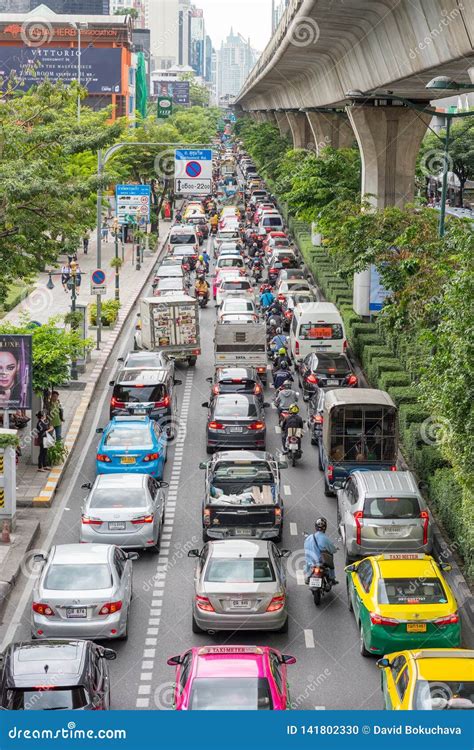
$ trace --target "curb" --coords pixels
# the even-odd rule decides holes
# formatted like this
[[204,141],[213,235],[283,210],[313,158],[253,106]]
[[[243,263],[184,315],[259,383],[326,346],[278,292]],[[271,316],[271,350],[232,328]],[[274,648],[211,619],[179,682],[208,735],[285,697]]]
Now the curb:
[[[63,464],[52,469],[49,473],[44,486],[38,495],[34,497],[30,506],[50,508],[56,492],[70,459],[81,430],[84,418],[92,400],[95,388],[103,372],[111,354],[124,328],[130,314],[155,270],[156,263],[154,262],[142,285],[135,296],[120,310],[114,332],[100,354],[94,368],[88,376],[88,381],[78,406],[75,412],[64,442],[69,452]],[[167,233],[159,245],[158,250],[155,255],[156,262],[161,257],[168,235]]]
[[2,567],[0,585],[0,623],[3,623],[2,617],[17,580],[21,572],[26,552],[31,549],[40,532],[40,524],[39,520],[23,519],[20,520],[22,530],[21,539],[27,538],[26,544],[21,544],[15,541],[11,546],[6,560],[6,564]]

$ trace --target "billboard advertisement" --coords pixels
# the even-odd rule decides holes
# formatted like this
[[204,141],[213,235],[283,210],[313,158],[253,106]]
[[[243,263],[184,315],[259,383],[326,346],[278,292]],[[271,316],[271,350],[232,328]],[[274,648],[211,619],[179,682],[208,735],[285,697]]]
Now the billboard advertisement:
[[369,309],[371,313],[380,312],[383,306],[384,301],[389,294],[389,291],[384,288],[381,282],[380,274],[373,264],[370,269],[371,273],[370,280],[370,296]]
[[175,81],[171,82],[167,81],[154,81],[154,94],[160,97],[170,97],[175,104],[189,104],[189,81]]
[[14,335],[0,334],[0,410],[31,409],[32,393],[32,337],[28,335]]
[[[60,80],[66,83],[77,80],[78,52],[77,48],[48,47],[16,47],[0,47],[0,78],[6,78],[13,72],[21,81],[20,87],[27,89],[47,78],[54,83]],[[122,93],[121,66],[122,49],[86,47],[82,49],[81,60],[81,84],[86,88],[90,94],[103,94]]]

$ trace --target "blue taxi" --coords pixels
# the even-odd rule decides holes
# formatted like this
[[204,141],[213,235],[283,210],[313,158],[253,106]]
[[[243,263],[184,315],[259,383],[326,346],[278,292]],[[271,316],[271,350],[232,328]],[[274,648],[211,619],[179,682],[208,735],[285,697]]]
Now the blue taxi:
[[103,434],[97,450],[96,464],[97,474],[105,474],[129,472],[134,473],[145,473],[162,480],[167,451],[167,436],[158,423],[147,416],[118,416],[113,418],[105,428],[98,428],[97,432]]

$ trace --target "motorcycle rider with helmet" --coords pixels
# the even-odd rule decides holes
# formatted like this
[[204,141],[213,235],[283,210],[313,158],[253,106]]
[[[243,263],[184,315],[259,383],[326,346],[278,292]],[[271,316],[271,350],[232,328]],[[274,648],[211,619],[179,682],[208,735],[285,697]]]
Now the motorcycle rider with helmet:
[[[327,527],[327,520],[323,517],[319,517],[315,523],[315,533],[307,536],[304,543],[305,557],[306,561],[305,572],[305,580],[309,581],[313,567],[323,564],[321,553],[325,552],[324,558],[328,555],[333,558],[337,548],[329,538],[326,533]],[[326,565],[327,574],[332,585],[336,585],[340,582],[336,581],[334,565],[332,560],[332,566]]]
[[294,379],[290,371],[288,362],[284,359],[280,364],[279,369],[274,373],[273,378],[273,382],[276,391],[282,386],[285,381],[293,382]]
[[199,255],[198,261],[196,263],[195,267],[196,277],[201,274],[205,275],[206,273],[206,264],[204,260],[204,256],[203,255]]
[[280,354],[282,349],[284,349],[286,354],[288,343],[288,339],[286,335],[282,331],[281,327],[277,327],[276,330],[275,335],[271,341],[270,345],[273,352],[279,351]]
[[303,419],[299,413],[299,408],[297,404],[293,403],[289,408],[289,414],[287,418],[281,423],[282,439],[283,453],[287,454],[287,443],[288,431],[290,428],[303,429],[304,425]]
[[290,409],[290,407],[296,403],[298,399],[298,394],[292,387],[292,383],[290,380],[286,380],[279,389],[275,398],[274,402],[280,415],[282,411],[286,411]]

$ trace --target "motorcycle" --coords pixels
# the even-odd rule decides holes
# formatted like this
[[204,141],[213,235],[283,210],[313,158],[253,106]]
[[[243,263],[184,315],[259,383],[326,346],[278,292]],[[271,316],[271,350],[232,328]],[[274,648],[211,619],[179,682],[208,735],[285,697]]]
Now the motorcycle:
[[319,606],[323,597],[332,590],[332,582],[329,576],[328,571],[329,569],[327,565],[321,563],[318,565],[313,567],[310,574],[308,584],[314,600],[315,606]]
[[209,299],[209,294],[208,292],[198,291],[200,292],[196,292],[196,298],[197,296],[199,306],[201,309],[207,306]]
[[218,225],[214,224],[212,224],[210,230],[210,234],[212,235],[216,235],[218,230]]
[[302,455],[301,443],[302,433],[302,428],[289,427],[288,432],[286,443],[286,448],[293,467],[295,466],[297,460],[301,459]]
[[263,273],[261,265],[254,265],[252,272],[253,277],[256,283],[260,282],[262,278],[262,273]]

